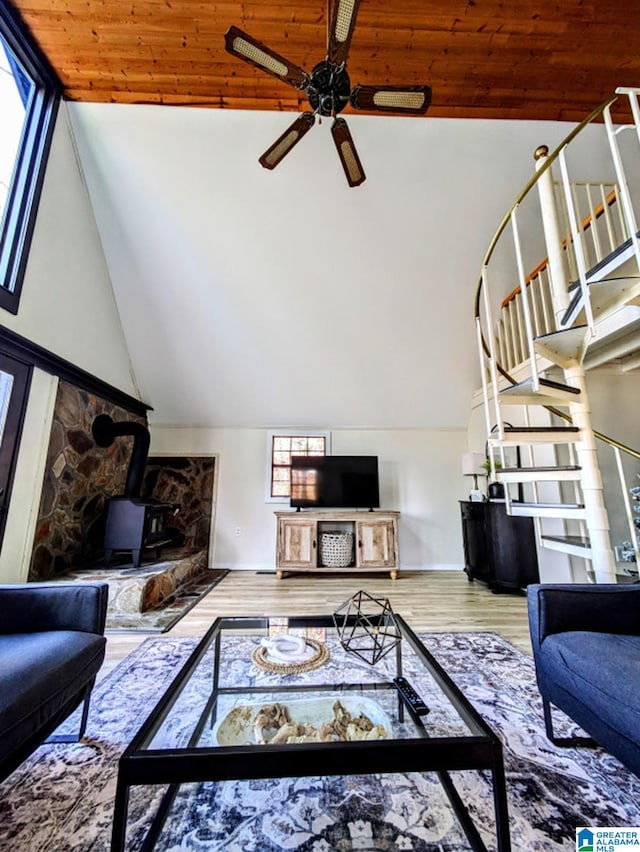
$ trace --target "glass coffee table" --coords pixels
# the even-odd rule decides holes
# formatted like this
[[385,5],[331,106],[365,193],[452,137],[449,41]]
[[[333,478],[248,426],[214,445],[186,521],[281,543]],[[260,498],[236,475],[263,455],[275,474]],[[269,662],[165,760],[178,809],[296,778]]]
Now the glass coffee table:
[[[227,780],[366,775],[393,773],[436,773],[472,851],[488,849],[450,774],[478,770],[491,777],[496,850],[507,852],[511,850],[502,746],[498,738],[403,618],[395,616],[401,642],[373,665],[342,647],[331,616],[285,618],[217,618],[195,649],[120,758],[111,843],[112,852],[127,850],[127,826],[131,792],[138,788],[162,785],[162,793],[154,798],[154,818],[134,844],[137,851],[160,849],[164,823],[172,819],[172,806],[182,784]],[[284,674],[265,669],[263,658],[255,659],[262,642],[284,632],[303,637],[310,647],[320,648],[326,661],[316,669]],[[402,695],[395,678],[404,677],[427,706],[417,714]],[[356,737],[336,742],[336,725]],[[282,738],[290,721],[297,736]]]

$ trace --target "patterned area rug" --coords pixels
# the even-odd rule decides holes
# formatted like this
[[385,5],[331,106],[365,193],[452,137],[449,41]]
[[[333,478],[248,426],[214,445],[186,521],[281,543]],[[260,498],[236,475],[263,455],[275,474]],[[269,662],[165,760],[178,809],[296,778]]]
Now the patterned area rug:
[[[184,785],[157,848],[163,852],[215,852],[407,852],[461,852],[469,847],[434,776],[417,774],[381,776],[289,779]],[[504,741],[513,852],[551,852],[575,849],[576,826],[636,826],[640,824],[640,781],[601,749],[555,749],[545,737],[532,659],[502,639],[491,633],[423,635],[424,641]],[[88,729],[89,739],[82,745],[44,745],[0,786],[0,851],[5,852],[104,852],[108,851],[118,757],[195,644],[195,639],[148,639],[95,689]],[[484,773],[454,773],[455,779],[489,849],[494,849],[491,785]],[[133,794],[130,812],[130,849],[140,849],[140,836],[149,824],[155,789]],[[557,712],[559,734],[577,733],[574,726]]]

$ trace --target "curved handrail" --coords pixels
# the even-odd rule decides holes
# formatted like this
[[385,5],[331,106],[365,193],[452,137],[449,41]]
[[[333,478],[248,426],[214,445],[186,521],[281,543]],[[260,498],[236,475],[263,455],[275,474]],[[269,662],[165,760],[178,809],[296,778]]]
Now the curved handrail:
[[[574,128],[546,159],[544,163],[531,177],[514,201],[508,211],[504,216],[489,245],[482,263],[482,269],[486,268],[491,258],[499,240],[508,224],[514,211],[522,202],[541,177],[552,165],[558,158],[563,149],[588,125],[601,115],[607,107],[611,105],[618,99],[618,95],[613,95],[596,108]],[[474,315],[475,320],[480,323],[480,341],[485,355],[490,356],[490,351],[482,329],[482,318],[480,308],[480,300],[484,281],[481,273],[477,286],[475,298]],[[594,430],[593,434],[598,439],[640,460],[640,452],[612,438]],[[495,366],[500,375],[513,385],[517,384],[517,380],[496,360]],[[568,422],[573,423],[572,418],[567,414],[551,406],[544,406],[547,410]]]

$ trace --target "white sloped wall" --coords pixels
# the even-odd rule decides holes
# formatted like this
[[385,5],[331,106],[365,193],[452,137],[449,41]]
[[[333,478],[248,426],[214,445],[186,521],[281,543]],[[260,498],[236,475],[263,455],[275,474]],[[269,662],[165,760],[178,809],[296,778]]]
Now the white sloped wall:
[[[93,212],[76,157],[68,121],[67,105],[63,103],[59,111],[26,272],[18,315],[0,311],[0,324],[135,397],[139,396]],[[56,384],[55,379],[36,370],[29,400],[9,513],[0,558],[0,582],[25,581],[33,542],[33,518],[39,504],[43,472],[43,456],[48,446],[52,406]]]

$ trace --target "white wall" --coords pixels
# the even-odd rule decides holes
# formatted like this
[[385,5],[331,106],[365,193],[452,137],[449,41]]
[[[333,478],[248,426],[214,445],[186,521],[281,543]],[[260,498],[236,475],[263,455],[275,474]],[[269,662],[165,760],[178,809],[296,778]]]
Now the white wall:
[[[355,430],[331,430],[331,454],[373,454],[379,456],[381,508],[400,510],[399,541],[401,567],[405,569],[446,568],[461,570],[463,563],[461,530],[458,500],[465,498],[468,485],[461,473],[461,457],[466,448],[466,430],[451,429]],[[268,429],[203,429],[152,425],[151,453],[160,455],[185,454],[216,455],[218,459],[217,512],[211,566],[239,569],[273,569],[275,556],[275,511],[287,508],[287,504],[265,502],[265,485]],[[236,526],[240,528],[240,536],[235,535]]]
[[125,392],[139,397],[102,247],[89,198],[76,158],[68,120],[67,105],[63,102],[59,110],[24,281],[18,315],[0,310],[1,324]]

